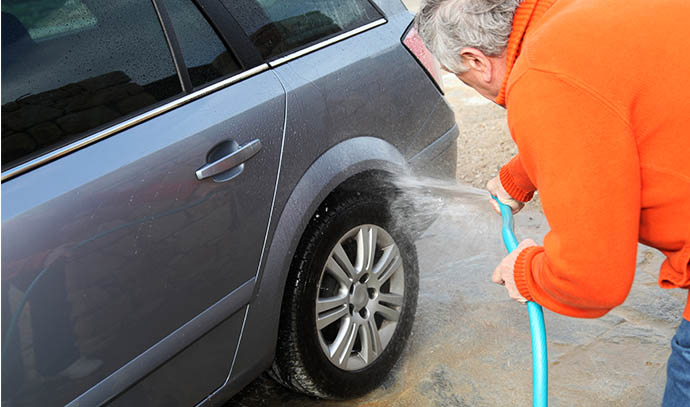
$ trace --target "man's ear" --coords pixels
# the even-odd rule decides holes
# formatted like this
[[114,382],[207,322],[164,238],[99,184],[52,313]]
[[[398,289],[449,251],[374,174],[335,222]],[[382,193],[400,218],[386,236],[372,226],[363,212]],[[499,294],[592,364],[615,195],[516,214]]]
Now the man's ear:
[[481,79],[488,83],[492,81],[493,70],[491,60],[481,51],[475,48],[467,47],[462,49],[460,53],[466,66],[477,73]]

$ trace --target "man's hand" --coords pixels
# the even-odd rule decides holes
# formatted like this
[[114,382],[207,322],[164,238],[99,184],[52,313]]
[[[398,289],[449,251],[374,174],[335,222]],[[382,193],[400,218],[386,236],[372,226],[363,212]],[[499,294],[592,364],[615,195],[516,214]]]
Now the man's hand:
[[[512,198],[506,191],[503,187],[500,180],[498,176],[497,176],[488,181],[486,187],[491,195],[497,197],[499,201],[507,205],[512,208],[512,213],[515,214],[523,208],[525,204]],[[495,211],[500,215],[500,209],[498,204],[493,198],[490,201]]]
[[537,246],[537,243],[530,239],[526,239],[521,242],[516,249],[503,259],[493,272],[492,279],[493,282],[505,286],[511,299],[514,299],[523,304],[528,301],[519,292],[516,286],[514,278],[514,264],[520,252],[524,249],[533,246]]

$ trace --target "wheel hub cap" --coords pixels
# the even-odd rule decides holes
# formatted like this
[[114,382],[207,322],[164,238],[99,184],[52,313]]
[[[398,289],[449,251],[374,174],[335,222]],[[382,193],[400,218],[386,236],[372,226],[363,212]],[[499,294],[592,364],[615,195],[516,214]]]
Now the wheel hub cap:
[[353,287],[353,292],[350,298],[350,303],[354,306],[354,310],[358,311],[366,307],[367,303],[369,302],[367,286],[364,284],[356,283]]
[[367,367],[383,352],[393,338],[403,307],[405,286],[403,260],[397,245],[388,232],[376,225],[362,225],[352,229],[341,238],[332,250],[322,270],[319,282],[315,307],[316,330],[321,348],[327,358],[338,368],[351,371]]

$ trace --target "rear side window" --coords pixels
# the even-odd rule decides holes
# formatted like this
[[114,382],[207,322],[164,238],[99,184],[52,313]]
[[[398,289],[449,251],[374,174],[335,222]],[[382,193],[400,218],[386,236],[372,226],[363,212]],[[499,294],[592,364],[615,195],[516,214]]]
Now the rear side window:
[[275,0],[222,0],[223,5],[233,14],[244,31],[266,59],[280,56],[341,33],[380,19],[382,15],[366,0],[313,0],[297,1]]
[[124,0],[119,1],[103,0],[2,0],[2,170],[112,124],[182,92],[181,85],[157,15],[150,1]]
[[214,30],[191,0],[167,0],[165,4],[176,34],[185,62],[187,66],[192,84],[195,89],[229,75],[239,73],[241,69],[240,65],[233,55],[229,52]]

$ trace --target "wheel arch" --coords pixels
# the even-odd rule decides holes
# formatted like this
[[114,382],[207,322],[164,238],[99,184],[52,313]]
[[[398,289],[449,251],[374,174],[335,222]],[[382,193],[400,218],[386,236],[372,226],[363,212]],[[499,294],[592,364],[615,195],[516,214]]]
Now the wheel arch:
[[407,161],[396,147],[384,140],[369,136],[362,136],[346,140],[332,147],[324,153],[305,171],[282,208],[266,252],[246,319],[230,378],[226,385],[206,401],[203,405],[215,405],[238,391],[271,365],[275,352],[283,295],[292,260],[303,233],[311,218],[330,194],[349,189],[355,190],[359,186],[374,188],[383,184],[390,185],[387,181],[396,174],[410,174],[411,170]]

